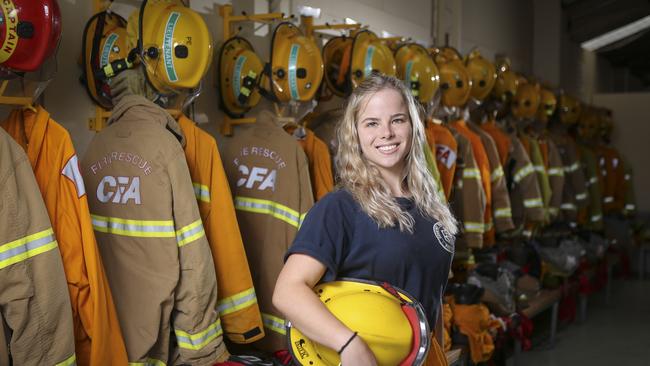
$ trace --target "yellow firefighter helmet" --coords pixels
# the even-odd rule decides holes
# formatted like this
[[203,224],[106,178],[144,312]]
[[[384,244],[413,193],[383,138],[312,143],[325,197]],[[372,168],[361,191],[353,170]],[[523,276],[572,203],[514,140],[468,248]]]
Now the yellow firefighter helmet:
[[246,39],[239,37],[233,37],[225,42],[222,47],[219,56],[219,73],[218,82],[219,84],[220,108],[232,118],[240,118],[253,107],[259,103],[261,97],[258,90],[258,83],[264,67],[262,62],[254,50],[251,44]]
[[446,47],[441,49],[435,48],[431,50],[435,62],[440,70],[441,80],[440,87],[442,91],[442,104],[447,107],[460,107],[465,105],[469,98],[472,85],[469,73],[463,64],[459,53],[454,48]]
[[557,99],[554,93],[550,90],[546,88],[541,88],[540,95],[540,104],[537,113],[537,119],[542,122],[547,123],[552,116],[555,112],[557,105]]
[[82,46],[82,80],[91,99],[100,106],[110,110],[113,106],[111,99],[110,88],[106,80],[120,69],[128,68],[126,61],[129,51],[126,42],[126,22],[120,15],[103,11],[92,16],[86,24],[83,35]]
[[511,70],[509,58],[503,58],[495,61],[497,77],[492,94],[498,99],[502,101],[508,101],[516,94],[519,81],[517,75]]
[[356,88],[362,81],[372,73],[379,73],[394,76],[396,75],[396,66],[392,51],[372,32],[367,30],[363,30],[356,33],[353,39],[350,66],[350,77],[352,89]]
[[[430,346],[430,331],[422,305],[405,292],[387,284],[361,280],[346,279],[317,285],[314,290],[326,307],[344,324],[355,331],[368,344],[380,366],[406,366],[423,364]],[[287,327],[287,335],[289,342],[289,348],[295,361],[300,365],[319,366],[336,366],[340,364],[340,358],[336,351],[310,340],[289,323]]]
[[332,93],[340,97],[345,97],[351,93],[352,89],[350,77],[350,64],[353,38],[341,36],[332,38],[327,42],[323,48],[323,59],[325,70],[324,75],[325,83]]
[[197,87],[209,68],[212,58],[212,38],[205,22],[199,14],[187,7],[179,0],[144,0],[139,11],[130,16],[127,28],[131,44],[137,39],[137,50],[146,72],[147,80],[160,94],[169,94]]
[[581,111],[581,103],[574,97],[564,93],[561,93],[559,100],[559,104],[558,106],[560,115],[560,119],[562,123],[570,125],[574,124],[578,121]]
[[275,28],[271,45],[271,57],[270,70],[266,70],[270,81],[273,98],[279,102],[300,101],[307,101],[312,100],[322,81],[323,75],[323,63],[319,49],[311,38],[304,36],[301,30],[291,23],[283,22]]
[[477,49],[475,49],[466,56],[465,64],[472,81],[472,85],[470,94],[474,98],[481,101],[485,100],[492,90],[495,84],[497,76],[495,66],[489,61],[483,57]]
[[425,48],[415,43],[401,45],[397,50],[395,56],[397,68],[397,76],[401,79],[408,85],[414,97],[424,104],[431,101],[439,87],[440,81],[440,75],[437,67]]
[[523,78],[520,82],[515,95],[512,100],[511,107],[511,111],[516,118],[521,118],[530,119],[535,117],[540,104],[540,88],[539,84],[530,82],[523,82]]

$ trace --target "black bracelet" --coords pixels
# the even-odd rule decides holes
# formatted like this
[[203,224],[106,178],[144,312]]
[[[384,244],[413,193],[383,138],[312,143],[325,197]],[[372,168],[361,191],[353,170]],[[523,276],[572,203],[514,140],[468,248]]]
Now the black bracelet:
[[338,351],[337,353],[340,355],[344,350],[351,342],[357,335],[359,333],[355,331],[353,334],[347,341]]

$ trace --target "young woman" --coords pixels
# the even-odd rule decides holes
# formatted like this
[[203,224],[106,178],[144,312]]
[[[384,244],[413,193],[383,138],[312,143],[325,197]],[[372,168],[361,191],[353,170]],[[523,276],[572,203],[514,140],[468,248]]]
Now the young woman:
[[422,148],[425,144],[424,129],[416,103],[410,92],[400,80],[390,76],[372,75],[354,90],[348,101],[343,118],[338,127],[338,148],[336,163],[340,179],[340,189],[325,196],[310,210],[287,254],[286,263],[277,281],[273,298],[274,305],[308,338],[337,351],[351,339],[340,355],[342,365],[375,365],[376,361],[368,346],[330,312],[312,291],[314,285],[344,277],[383,281],[403,289],[421,302],[425,309],[431,328],[437,320],[453,254],[456,223],[447,206],[440,201],[435,181],[428,172]]

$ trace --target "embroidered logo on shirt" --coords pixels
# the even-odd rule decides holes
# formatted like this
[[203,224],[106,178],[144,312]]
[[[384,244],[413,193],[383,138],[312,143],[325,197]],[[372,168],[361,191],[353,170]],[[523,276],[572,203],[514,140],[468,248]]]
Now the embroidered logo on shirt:
[[444,227],[441,222],[436,222],[433,226],[433,231],[435,236],[442,247],[448,252],[453,254],[455,249],[454,248],[455,239]]

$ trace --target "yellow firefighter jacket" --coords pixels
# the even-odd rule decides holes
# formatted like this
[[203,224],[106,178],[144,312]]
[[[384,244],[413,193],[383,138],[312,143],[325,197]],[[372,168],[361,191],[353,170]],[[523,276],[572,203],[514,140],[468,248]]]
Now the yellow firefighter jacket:
[[275,115],[268,111],[262,111],[258,116],[255,124],[236,131],[234,136],[228,142],[224,154],[224,165],[233,194],[238,221],[251,270],[262,314],[266,336],[255,345],[267,351],[273,351],[287,348],[285,334],[285,322],[281,314],[272,304],[272,296],[276,280],[284,264],[284,255],[291,244],[306,213],[313,204],[313,195],[311,186],[307,159],[301,147],[295,142],[295,138],[287,134],[275,119]]
[[450,199],[454,178],[458,153],[458,145],[451,132],[448,128],[441,124],[433,122],[428,122],[425,132],[427,137],[427,141],[432,152],[435,153],[436,163],[440,178],[440,182],[445,194],[446,200]]
[[578,144],[579,155],[585,178],[585,183],[587,187],[589,200],[587,207],[584,208],[585,212],[584,215],[586,219],[586,227],[590,229],[599,231],[603,229],[602,194],[599,169],[596,155],[592,149],[585,144]]
[[548,177],[551,191],[551,196],[548,209],[548,216],[551,221],[555,220],[559,215],[564,186],[564,172],[562,160],[559,152],[554,142],[545,136],[538,137],[538,142],[544,158],[544,163]]
[[454,188],[451,195],[450,203],[454,213],[462,224],[462,234],[457,243],[457,250],[461,250],[469,248],[482,248],[483,244],[484,221],[484,215],[486,208],[486,196],[483,189],[481,173],[476,162],[470,141],[456,131],[452,131],[453,136],[458,145],[458,156],[456,162]]
[[0,215],[0,365],[10,365],[10,359],[13,365],[35,366],[74,365],[76,360],[71,307],[61,257],[54,234],[27,156],[5,131],[0,128]]
[[264,335],[260,312],[245,251],[243,245],[230,190],[215,139],[197,126],[185,116],[181,115],[178,120],[186,141],[184,150],[206,236],[210,245],[218,284],[218,308],[222,326],[227,337],[235,343],[248,343],[261,339]]
[[544,215],[544,222],[548,222],[548,210],[551,199],[552,192],[541,149],[536,139],[525,133],[519,133],[519,139],[526,151],[533,165],[540,190]]
[[96,135],[88,148],[82,163],[82,172],[87,185],[93,224],[115,302],[125,341],[129,362],[137,364],[174,364],[211,365],[228,357],[222,338],[222,329],[218,312],[216,275],[210,249],[202,223],[183,149],[184,137],[176,121],[165,111],[142,96],[132,95],[122,98],[114,108],[107,127]]
[[577,214],[579,209],[587,205],[587,194],[584,175],[579,160],[576,143],[573,139],[567,132],[563,130],[564,126],[558,126],[551,130],[551,137],[556,144],[564,165],[565,180],[563,198],[561,208],[562,215],[566,221],[573,222],[577,222]]
[[126,352],[113,300],[93,231],[84,183],[80,173],[78,159],[68,132],[63,127],[53,120],[45,109],[39,106],[35,113],[28,110],[14,110],[2,125],[9,133],[26,151],[40,189],[61,253],[71,301],[74,325],[75,345],[78,365],[122,365],[127,361]]

